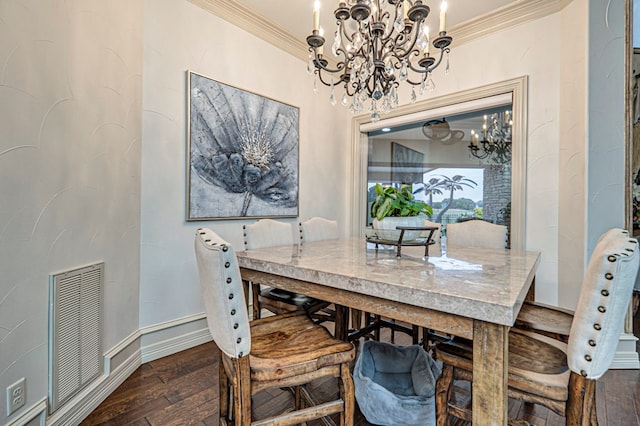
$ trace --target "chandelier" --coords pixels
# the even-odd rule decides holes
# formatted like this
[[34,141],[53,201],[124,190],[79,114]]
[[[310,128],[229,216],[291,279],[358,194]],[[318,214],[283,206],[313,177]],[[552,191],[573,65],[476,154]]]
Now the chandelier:
[[[319,5],[316,0],[313,13],[313,32],[306,40],[309,46],[309,59],[308,72],[316,74],[313,91],[317,91],[317,80],[331,88],[330,102],[333,106],[337,103],[334,91],[335,85],[342,85],[345,91],[340,102],[353,113],[362,112],[365,102],[370,102],[371,120],[378,121],[381,113],[387,113],[399,104],[397,89],[403,81],[412,85],[411,101],[418,99],[414,88],[420,85],[420,95],[435,88],[431,75],[432,71],[441,64],[445,53],[448,72],[448,53],[452,38],[445,33],[447,1],[442,1],[438,37],[430,43],[429,28],[424,23],[431,9],[420,0],[341,0],[334,13],[337,23],[331,53],[338,59],[335,68],[330,67],[324,53],[325,38],[319,24]],[[437,50],[437,60],[430,52],[430,44]]]
[[468,148],[471,156],[482,160],[486,159],[491,162],[499,164],[504,164],[511,161],[512,138],[512,127],[513,123],[511,117],[509,110],[499,113],[495,113],[490,116],[484,115],[482,129],[482,140],[479,140],[480,135],[472,129]]

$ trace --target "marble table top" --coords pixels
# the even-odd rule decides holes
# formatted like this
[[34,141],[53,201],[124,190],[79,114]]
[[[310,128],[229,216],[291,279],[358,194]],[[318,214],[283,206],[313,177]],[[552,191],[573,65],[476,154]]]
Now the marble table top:
[[399,259],[391,249],[377,249],[358,237],[338,240],[331,240],[237,252],[240,267],[318,284],[480,320],[509,326],[513,324],[535,275],[540,258],[540,252],[496,249],[472,248],[449,250],[442,256],[419,257],[404,252]]

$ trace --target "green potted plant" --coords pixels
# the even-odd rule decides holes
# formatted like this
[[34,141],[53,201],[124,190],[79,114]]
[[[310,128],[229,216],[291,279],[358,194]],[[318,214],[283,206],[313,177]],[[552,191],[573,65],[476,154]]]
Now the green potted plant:
[[[391,186],[384,186],[380,184],[376,184],[375,189],[375,197],[371,206],[370,211],[371,217],[374,218],[372,225],[379,235],[380,238],[392,240],[397,240],[399,237],[399,232],[396,227],[401,226],[417,227],[424,226],[424,218],[431,218],[433,212],[431,206],[423,201],[416,200],[412,190],[411,185],[402,185],[398,188]],[[422,231],[406,231],[403,238],[405,240],[413,240],[418,239]]]

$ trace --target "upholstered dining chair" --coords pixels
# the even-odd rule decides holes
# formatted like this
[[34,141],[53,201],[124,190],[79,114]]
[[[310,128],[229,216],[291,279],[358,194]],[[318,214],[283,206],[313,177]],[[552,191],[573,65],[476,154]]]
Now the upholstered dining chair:
[[[313,315],[320,310],[328,306],[328,302],[320,301],[314,298],[280,289],[276,289],[253,282],[250,286],[252,292],[253,306],[253,319],[261,318],[263,308],[273,313],[282,313],[296,310],[305,312],[309,315]],[[293,237],[293,229],[292,224],[271,219],[260,219],[254,223],[243,225],[243,232],[245,249],[249,250],[294,244]],[[322,320],[331,319],[323,316]]]
[[[195,234],[195,252],[209,330],[220,351],[219,374],[219,384],[220,424],[250,425],[263,424],[297,424],[339,413],[341,425],[352,425],[354,410],[354,387],[349,368],[355,357],[355,349],[353,344],[334,339],[324,327],[317,325],[302,312],[290,312],[249,322],[242,281],[233,247],[211,230],[201,228]],[[295,410],[254,422],[251,408],[253,396],[264,389],[290,387],[294,390]],[[304,385],[315,378],[332,377],[338,378],[339,397],[335,400],[316,405]]]
[[[638,270],[640,258],[637,240],[630,238],[628,232],[621,229],[614,229],[604,234],[597,243],[585,274],[577,307],[574,314],[567,344],[542,334],[513,327],[509,334],[509,346],[508,393],[509,397],[529,403],[542,405],[564,417],[567,425],[578,425],[597,424],[595,389],[595,381],[609,369],[614,356]],[[438,425],[448,424],[448,415],[470,421],[472,407],[462,406],[457,403],[453,390],[454,379],[471,381],[473,368],[471,343],[457,339],[449,343],[437,344],[435,357],[443,362],[443,373],[437,384],[436,398]]]
[[299,222],[300,238],[302,243],[307,242],[337,239],[339,235],[338,223],[336,221],[327,219],[322,217],[312,217],[304,221]]
[[507,226],[495,224],[481,220],[471,220],[462,222],[446,224],[446,248],[465,247],[494,248],[505,248],[507,243]]

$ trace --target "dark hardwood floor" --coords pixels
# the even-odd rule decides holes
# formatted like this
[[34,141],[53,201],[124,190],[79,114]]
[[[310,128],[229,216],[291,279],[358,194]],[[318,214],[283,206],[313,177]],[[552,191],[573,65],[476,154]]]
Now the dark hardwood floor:
[[[207,343],[173,355],[144,364],[133,373],[124,383],[80,424],[85,425],[139,425],[150,426],[191,425],[217,425],[218,397],[218,355],[215,343]],[[610,370],[597,382],[597,405],[598,417],[600,425],[625,426],[640,425],[640,370]],[[533,425],[564,425],[564,419],[542,407],[525,405],[517,401],[509,401],[509,415],[523,420]],[[257,394],[253,403],[256,413],[260,418],[269,416],[271,412],[282,411],[292,403],[290,392],[276,390]],[[311,384],[310,391],[319,401],[327,397],[336,389],[328,380]],[[363,426],[368,424],[360,412],[356,412],[355,425]],[[405,338],[399,335],[398,340],[403,343]]]

